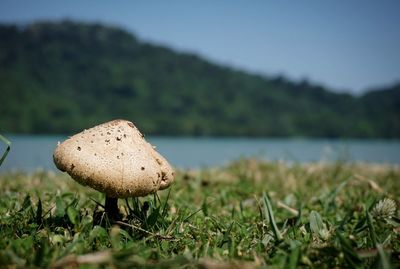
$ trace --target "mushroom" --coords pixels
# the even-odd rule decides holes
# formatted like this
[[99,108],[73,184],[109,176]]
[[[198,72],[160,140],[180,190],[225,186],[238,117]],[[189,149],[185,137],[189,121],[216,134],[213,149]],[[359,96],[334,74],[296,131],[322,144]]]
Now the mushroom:
[[168,188],[174,179],[174,172],[167,160],[157,152],[153,146],[146,141],[144,137],[131,121],[124,120],[113,120],[83,131],[71,137],[56,147],[53,155],[54,163],[59,170],[67,172],[74,180],[106,194],[105,211],[112,218],[119,217],[118,198],[136,197],[143,196]]

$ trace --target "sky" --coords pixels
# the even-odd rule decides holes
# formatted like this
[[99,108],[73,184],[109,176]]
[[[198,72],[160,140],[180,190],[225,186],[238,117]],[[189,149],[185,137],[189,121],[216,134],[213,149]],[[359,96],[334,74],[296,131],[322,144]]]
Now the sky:
[[400,81],[400,1],[392,0],[371,1],[367,0],[350,0],[346,1],[332,0],[319,1],[315,0],[301,1],[242,1],[236,0],[204,1],[185,1],[181,0],[157,1],[133,1],[71,0],[65,1],[43,0],[28,1],[14,0],[0,0],[0,22],[13,23],[27,23],[42,20],[55,20],[70,19],[88,22],[100,22],[121,27],[135,34],[144,41],[153,42],[184,52],[195,53],[213,62],[267,76],[283,75],[295,81],[306,79],[310,81],[337,91],[345,91],[358,94],[370,89],[390,85]]

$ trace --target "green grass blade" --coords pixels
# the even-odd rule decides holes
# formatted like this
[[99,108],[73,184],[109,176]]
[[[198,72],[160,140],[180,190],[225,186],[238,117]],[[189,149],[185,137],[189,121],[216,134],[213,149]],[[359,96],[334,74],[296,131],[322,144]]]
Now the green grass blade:
[[317,212],[313,210],[314,211],[311,211],[309,218],[310,224],[310,228],[313,233],[320,238],[324,240],[327,240],[329,236],[329,233],[322,219],[321,215]]
[[36,213],[36,222],[38,225],[42,224],[42,217],[43,211],[41,199],[39,197]]
[[362,261],[360,257],[354,249],[349,241],[341,232],[337,231],[336,230],[336,235],[339,240],[342,252],[343,252],[344,256],[345,259],[350,266],[350,268],[362,268]]
[[169,188],[166,199],[163,206],[161,215],[164,219],[165,218],[168,212],[168,202],[170,197],[171,189],[173,188]]
[[283,240],[283,239],[282,235],[277,226],[276,223],[273,213],[271,204],[267,194],[264,193],[263,197],[264,197],[263,201],[264,203],[264,207],[266,216],[268,216],[269,221],[271,224],[275,239],[279,242]]
[[319,235],[322,229],[324,229],[324,227],[322,219],[319,213],[313,210],[310,214],[310,228],[314,234]]
[[188,216],[182,220],[182,222],[186,222],[187,221],[192,217],[204,209],[201,208],[197,210],[192,213]]
[[0,133],[0,140],[6,144],[7,146],[7,147],[0,160],[0,167],[8,154],[11,148],[11,142],[3,136]]
[[68,217],[72,224],[77,225],[79,220],[79,213],[77,209],[75,207],[69,206],[67,209],[67,213]]
[[377,248],[380,260],[381,268],[386,269],[392,269],[390,261],[382,246],[383,245],[377,244]]
[[162,221],[163,219],[160,214],[160,207],[156,207],[155,209],[154,207],[151,213],[146,220],[146,222],[149,227],[153,227],[157,222],[158,221]]
[[374,247],[377,245],[377,238],[375,230],[373,223],[373,219],[367,209],[366,212],[366,217],[368,226],[371,239]]
[[285,268],[289,269],[293,269],[297,268],[300,256],[300,246],[293,241],[292,242],[291,240],[290,245],[291,250],[288,262]]

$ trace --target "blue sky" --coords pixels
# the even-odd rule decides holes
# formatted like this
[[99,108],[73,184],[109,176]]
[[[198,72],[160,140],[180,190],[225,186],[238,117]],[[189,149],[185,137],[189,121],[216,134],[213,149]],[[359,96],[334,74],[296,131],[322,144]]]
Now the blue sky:
[[351,91],[357,94],[373,87],[389,85],[400,80],[400,1],[336,1],[332,0],[320,1],[313,0],[303,1],[168,1],[79,1],[75,0],[63,1],[24,1],[18,0],[8,1],[0,0],[0,22],[9,22],[24,23],[38,20],[61,19],[67,18],[91,22],[102,22],[120,26],[138,35],[139,38],[168,46],[178,50],[196,53],[214,62],[230,65],[253,72],[268,75],[284,75],[294,80],[306,79],[339,91]]

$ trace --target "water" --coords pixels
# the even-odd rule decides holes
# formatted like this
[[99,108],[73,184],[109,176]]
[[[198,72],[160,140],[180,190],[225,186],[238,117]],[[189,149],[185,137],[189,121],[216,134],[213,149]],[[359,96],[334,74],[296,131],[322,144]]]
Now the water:
[[[276,160],[282,160],[291,162],[332,161],[340,160],[400,164],[400,140],[335,140],[313,139],[294,139],[216,138],[179,138],[157,137],[146,137],[153,145],[157,146],[157,150],[163,155],[175,166],[181,168],[197,168],[223,165],[230,161],[245,157],[257,157],[261,159]],[[12,148],[0,171],[18,170],[31,171],[38,169],[56,170],[52,160],[52,153],[58,141],[66,140],[66,136],[32,136],[10,135],[6,137],[13,142]],[[1,153],[5,150],[3,143],[0,147]]]

